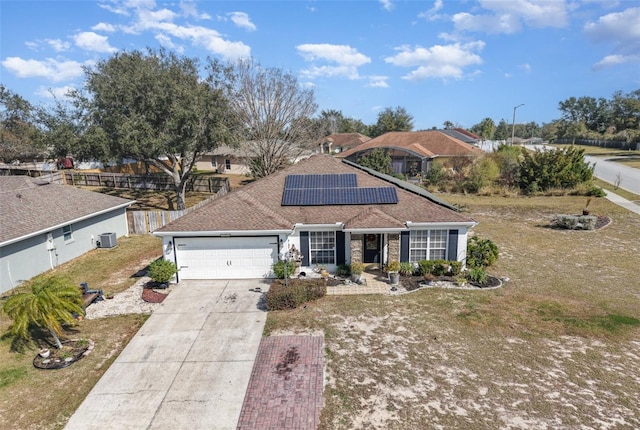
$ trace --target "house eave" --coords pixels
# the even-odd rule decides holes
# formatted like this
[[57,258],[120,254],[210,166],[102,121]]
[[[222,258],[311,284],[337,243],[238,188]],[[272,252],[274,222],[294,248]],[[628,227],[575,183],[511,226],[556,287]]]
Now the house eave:
[[479,223],[475,221],[471,222],[416,222],[406,221],[406,225],[408,229],[420,229],[438,227],[465,227],[472,228],[474,227]]
[[394,228],[352,228],[344,229],[344,232],[354,234],[376,234],[393,233],[397,233],[408,230],[405,228],[392,227]]
[[110,212],[120,209],[129,207],[136,202],[134,201],[123,203],[123,204],[99,211],[80,217],[76,218],[54,225],[45,228],[28,234],[5,241],[0,243],[0,247],[7,246],[38,235],[50,232],[59,228],[72,224]]
[[151,233],[155,236],[162,237],[235,237],[279,235],[282,234],[292,234],[292,229],[279,229],[277,230],[226,230],[204,231],[155,231]]

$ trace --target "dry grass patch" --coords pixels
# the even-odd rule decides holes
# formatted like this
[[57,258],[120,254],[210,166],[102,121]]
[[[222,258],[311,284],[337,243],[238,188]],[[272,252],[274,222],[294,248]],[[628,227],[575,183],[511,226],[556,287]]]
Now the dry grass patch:
[[[64,369],[52,370],[41,370],[33,367],[32,362],[40,346],[45,346],[48,339],[45,334],[35,338],[37,345],[14,343],[6,336],[0,337],[0,429],[61,429],[98,380],[146,320],[148,315],[134,314],[80,321],[77,326],[68,328],[62,339],[92,339],[96,346],[90,355]],[[118,238],[118,247],[111,249],[96,249],[47,273],[65,277],[75,284],[86,281],[92,289],[96,288],[103,289],[106,295],[126,290],[136,282],[138,272],[161,255],[161,241],[153,236],[133,236],[128,238]],[[0,333],[4,333],[12,322],[0,311]],[[11,351],[12,346],[21,346],[18,352]]]
[[[78,188],[132,200],[137,200],[130,209],[139,210],[177,210],[177,201],[175,191],[138,190],[132,189],[104,187],[87,187],[83,186]],[[190,207],[210,197],[213,194],[200,192],[187,192],[185,196],[185,201],[186,207]]]
[[501,250],[500,259],[488,272],[511,279],[501,290],[473,291],[427,289],[405,296],[330,296],[292,312],[270,312],[265,332],[325,333],[328,384],[325,389],[321,429],[489,428],[640,428],[640,369],[636,366],[640,355],[640,279],[637,268],[640,245],[640,218],[602,199],[593,199],[590,208],[594,214],[613,217],[612,225],[594,232],[560,231],[548,228],[550,217],[557,213],[579,213],[584,203],[584,197],[499,198],[470,196],[445,196],[448,201],[466,206],[473,217],[481,222],[473,232],[495,241]]
[[[85,320],[67,332],[67,338],[92,339],[95,343],[95,347],[91,354],[66,368],[55,370],[44,370],[33,368],[32,361],[37,352],[36,348],[29,348],[23,353],[10,352],[11,339],[3,338],[0,342],[0,429],[61,429],[99,379],[142,325],[148,316],[136,314],[93,320]],[[0,320],[0,330],[5,331],[10,322],[4,315]]]

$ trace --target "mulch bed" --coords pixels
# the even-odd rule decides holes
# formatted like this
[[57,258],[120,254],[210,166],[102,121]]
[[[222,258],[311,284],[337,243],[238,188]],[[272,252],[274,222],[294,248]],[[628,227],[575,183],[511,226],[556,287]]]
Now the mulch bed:
[[612,222],[612,218],[605,216],[597,216],[597,222],[596,220],[595,230],[598,230],[607,226]]
[[47,357],[43,357],[37,354],[33,361],[33,366],[40,369],[59,369],[67,367],[90,353],[93,349],[93,342],[89,340],[87,341],[69,340],[67,341],[62,341],[63,349],[59,350],[54,347],[49,348],[50,353]]
[[150,303],[162,303],[168,294],[161,293],[156,291],[152,288],[148,287],[144,287],[142,291],[142,295],[141,296],[144,301]]

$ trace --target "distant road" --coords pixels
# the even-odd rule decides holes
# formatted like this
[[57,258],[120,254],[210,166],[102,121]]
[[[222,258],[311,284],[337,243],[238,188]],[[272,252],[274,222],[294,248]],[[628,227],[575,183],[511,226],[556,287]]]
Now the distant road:
[[633,168],[617,162],[607,160],[603,158],[585,155],[584,160],[592,164],[595,163],[594,175],[598,178],[615,185],[618,177],[620,178],[619,187],[636,194],[640,194],[640,169]]

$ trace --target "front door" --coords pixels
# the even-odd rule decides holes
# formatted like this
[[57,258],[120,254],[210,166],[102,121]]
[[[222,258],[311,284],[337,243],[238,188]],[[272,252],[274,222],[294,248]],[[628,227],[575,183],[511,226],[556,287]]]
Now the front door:
[[363,246],[364,253],[363,254],[363,263],[380,263],[381,235],[377,234],[365,234],[363,241],[364,241]]

